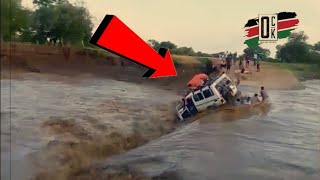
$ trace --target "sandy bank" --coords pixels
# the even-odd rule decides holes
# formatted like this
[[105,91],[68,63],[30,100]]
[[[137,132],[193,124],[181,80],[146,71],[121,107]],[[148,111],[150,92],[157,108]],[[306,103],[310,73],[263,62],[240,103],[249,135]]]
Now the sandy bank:
[[[174,77],[154,79],[147,79],[141,77],[148,69],[137,65],[126,60],[103,51],[103,54],[79,49],[70,49],[69,55],[66,57],[66,50],[61,47],[14,44],[10,51],[10,46],[7,44],[1,46],[1,79],[7,79],[10,77],[9,72],[11,66],[11,78],[23,78],[25,72],[38,73],[46,77],[50,80],[57,80],[70,82],[90,78],[109,78],[122,81],[126,81],[146,85],[150,85],[177,92],[184,88],[189,79],[195,74],[200,72],[200,63],[196,58],[188,56],[179,56],[173,55],[174,60],[179,63],[176,66],[178,76]],[[293,73],[275,65],[271,65],[266,63],[262,63],[261,68],[261,72],[256,72],[255,67],[251,64],[247,70],[253,73],[245,75],[246,79],[241,79],[241,84],[257,87],[263,85],[269,89],[294,89],[302,87],[300,83]],[[238,69],[238,64],[232,67],[230,75],[235,79],[234,71]]]
[[[303,86],[300,82],[291,71],[266,63],[261,63],[260,67],[261,71],[260,72],[256,72],[256,67],[252,65],[249,66],[249,68],[245,69],[251,72],[251,74],[245,74],[245,79],[241,79],[241,84],[244,85],[252,86],[258,88],[259,88],[264,85],[267,89],[280,90],[301,89]],[[234,72],[234,68],[238,69],[237,64],[235,68],[234,66],[231,74],[234,79],[236,79],[235,73]]]

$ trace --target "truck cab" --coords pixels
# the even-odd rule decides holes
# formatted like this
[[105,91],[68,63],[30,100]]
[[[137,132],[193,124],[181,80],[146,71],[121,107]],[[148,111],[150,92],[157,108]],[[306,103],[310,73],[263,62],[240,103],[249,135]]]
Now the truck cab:
[[214,107],[212,108],[218,107],[224,104],[229,101],[231,101],[233,97],[237,95],[238,90],[234,82],[227,76],[224,74],[218,77],[211,79],[199,89],[188,93],[184,98],[183,103],[179,104],[176,108],[179,119],[183,120],[192,116],[209,108]]

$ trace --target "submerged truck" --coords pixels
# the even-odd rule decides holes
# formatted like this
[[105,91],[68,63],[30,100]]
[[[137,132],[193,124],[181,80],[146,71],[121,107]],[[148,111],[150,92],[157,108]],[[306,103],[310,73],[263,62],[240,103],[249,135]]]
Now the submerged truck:
[[183,121],[195,115],[199,112],[203,111],[209,108],[215,108],[227,103],[233,103],[240,94],[240,90],[239,92],[236,85],[226,74],[222,74],[213,78],[209,78],[208,81],[204,82],[198,89],[194,90],[189,90],[183,98],[181,103],[176,106],[176,110],[178,118]]

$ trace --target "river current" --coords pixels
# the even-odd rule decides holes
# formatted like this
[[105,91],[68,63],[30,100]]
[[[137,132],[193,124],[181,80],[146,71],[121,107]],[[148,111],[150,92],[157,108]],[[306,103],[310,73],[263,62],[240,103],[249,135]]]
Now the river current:
[[[270,105],[252,108],[224,109],[220,111],[210,111],[193,122],[184,125],[172,132],[124,154],[107,159],[100,164],[105,170],[125,166],[150,177],[155,177],[167,174],[169,179],[211,179],[219,179],[270,180],[287,179],[320,180],[320,80],[304,81],[305,89],[300,90],[276,91],[268,91],[271,101]],[[75,118],[78,123],[87,123],[76,117],[89,114],[102,122],[110,117],[114,121],[108,121],[119,128],[125,127],[127,116],[118,122],[120,112],[111,111],[98,114],[97,107],[102,100],[108,102],[123,102],[125,107],[134,104],[132,108],[140,106],[149,111],[144,116],[151,113],[154,104],[168,102],[179,97],[168,92],[141,87],[137,85],[108,80],[101,80],[84,82],[79,85],[69,85],[57,82],[50,82],[42,80],[11,81],[11,123],[9,104],[10,81],[1,80],[1,179],[8,179],[11,172],[12,179],[21,179],[25,178],[24,174],[29,171],[23,163],[24,156],[39,149],[55,137],[43,135],[41,124],[52,116],[63,116]],[[244,91],[253,92],[257,90],[249,87],[240,87]],[[146,119],[143,115],[131,119]],[[138,110],[128,108],[128,117],[130,111]],[[8,155],[11,149],[11,163]]]
[[[165,177],[169,179],[181,179],[190,180],[198,179],[205,180],[224,179],[263,180],[295,179],[299,180],[320,180],[320,81],[315,80],[304,82],[305,89],[301,90],[277,91],[269,91],[271,106],[239,109],[228,109],[212,112],[170,134],[163,136],[159,139],[133,150],[125,154],[114,158],[100,165],[106,170],[121,167],[140,172],[149,177]],[[242,87],[243,90],[251,91],[254,89],[247,87]]]

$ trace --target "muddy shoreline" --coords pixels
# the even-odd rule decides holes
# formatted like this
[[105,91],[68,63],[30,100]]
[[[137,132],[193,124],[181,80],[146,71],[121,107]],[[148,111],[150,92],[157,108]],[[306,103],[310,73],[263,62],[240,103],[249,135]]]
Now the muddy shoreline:
[[[44,74],[48,80],[54,80],[61,81],[65,80],[67,83],[80,81],[83,79],[94,78],[105,78],[151,86],[168,90],[178,92],[185,88],[186,82],[195,74],[201,72],[202,63],[197,62],[195,58],[187,56],[174,56],[175,64],[178,76],[174,77],[151,79],[141,77],[148,69],[107,52],[95,50],[69,48],[69,55],[65,55],[66,47],[43,46],[28,44],[22,44],[16,43],[14,44],[1,44],[1,79],[16,78],[23,78],[23,73],[33,73]],[[259,87],[263,85],[271,89],[300,89],[302,85],[292,72],[284,68],[278,67],[274,64],[270,64],[262,62],[261,67],[261,72],[257,72],[252,63],[246,70],[251,74],[245,74],[240,84]],[[238,68],[238,62],[232,66],[232,70],[228,75],[235,79],[237,78],[235,72]],[[218,61],[212,57],[211,61]],[[9,71],[11,68],[11,76]]]

